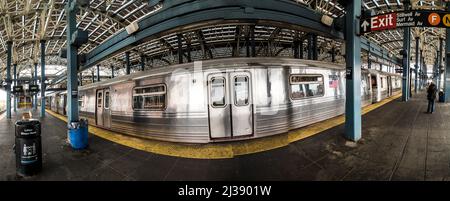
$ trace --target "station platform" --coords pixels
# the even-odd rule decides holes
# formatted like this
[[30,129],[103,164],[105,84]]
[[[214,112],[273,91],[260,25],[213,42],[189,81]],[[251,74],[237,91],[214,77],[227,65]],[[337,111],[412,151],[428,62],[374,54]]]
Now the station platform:
[[376,180],[431,180],[446,181],[450,180],[450,122],[450,104],[436,102],[436,111],[432,114],[426,114],[427,104],[426,97],[423,93],[419,93],[406,103],[396,99],[364,115],[362,119],[362,139],[357,143],[349,142],[343,137],[344,125],[340,124],[332,128],[278,148],[261,152],[220,159],[195,159],[163,155],[135,149],[89,134],[89,149],[82,151],[73,151],[66,141],[66,122],[49,114],[42,120],[43,170],[39,175],[27,178],[15,177],[15,157],[12,149],[14,142],[14,122],[17,115],[14,115],[13,120],[7,120],[4,114],[0,115],[0,180],[172,180],[210,180],[214,181],[229,180]]

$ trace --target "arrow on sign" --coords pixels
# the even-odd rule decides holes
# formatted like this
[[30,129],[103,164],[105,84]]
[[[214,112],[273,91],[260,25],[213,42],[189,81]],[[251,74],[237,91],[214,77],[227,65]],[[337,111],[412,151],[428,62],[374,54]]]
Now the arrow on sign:
[[364,23],[361,24],[361,28],[362,27],[364,32],[368,31],[367,30],[367,26],[369,26],[369,24],[366,20],[362,22]]

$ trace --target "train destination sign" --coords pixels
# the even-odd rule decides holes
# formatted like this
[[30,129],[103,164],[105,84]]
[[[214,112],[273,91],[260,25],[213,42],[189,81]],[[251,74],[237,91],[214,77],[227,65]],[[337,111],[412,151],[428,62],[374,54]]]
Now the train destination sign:
[[431,27],[450,28],[450,13],[441,11],[417,10],[419,11],[395,12],[372,16],[370,17],[361,19],[360,24],[360,33],[363,34],[369,32],[385,30],[400,28],[405,27]]

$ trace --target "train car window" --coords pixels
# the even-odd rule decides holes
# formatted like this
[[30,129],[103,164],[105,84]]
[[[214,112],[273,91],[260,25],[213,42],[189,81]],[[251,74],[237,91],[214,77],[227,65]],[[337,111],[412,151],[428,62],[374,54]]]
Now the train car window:
[[141,96],[134,96],[133,99],[133,108],[136,109],[143,109],[143,97]]
[[381,88],[384,88],[383,81],[383,77],[380,77],[380,84]]
[[291,91],[291,98],[294,99],[300,99],[319,96],[323,96],[324,94],[324,80],[322,75],[291,75],[290,79]]
[[82,96],[80,96],[78,101],[79,105],[79,107],[84,107],[84,95]]
[[146,110],[162,110],[165,108],[166,104],[166,86],[162,84],[157,84],[159,85],[154,85],[143,87],[136,88],[134,89],[133,98],[133,109]]
[[215,78],[211,78],[211,86],[210,93],[212,105],[214,107],[223,107],[226,105],[225,100],[225,78],[221,77],[213,77]]
[[249,104],[249,78],[246,76],[236,76],[234,82],[234,91],[235,105],[238,106],[245,106]]
[[97,102],[97,107],[102,107],[102,100],[103,96],[102,98],[103,94],[101,93],[102,92],[98,93]]
[[109,109],[110,101],[110,94],[107,90],[107,92],[105,92],[105,100],[104,107],[105,109]]

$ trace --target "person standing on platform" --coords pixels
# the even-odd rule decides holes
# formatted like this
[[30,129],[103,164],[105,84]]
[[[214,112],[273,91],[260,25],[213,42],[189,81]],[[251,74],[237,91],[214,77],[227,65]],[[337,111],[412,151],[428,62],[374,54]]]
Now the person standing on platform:
[[436,86],[432,81],[428,87],[427,92],[428,106],[427,113],[428,113],[432,114],[434,110],[435,100],[436,98],[437,88]]

